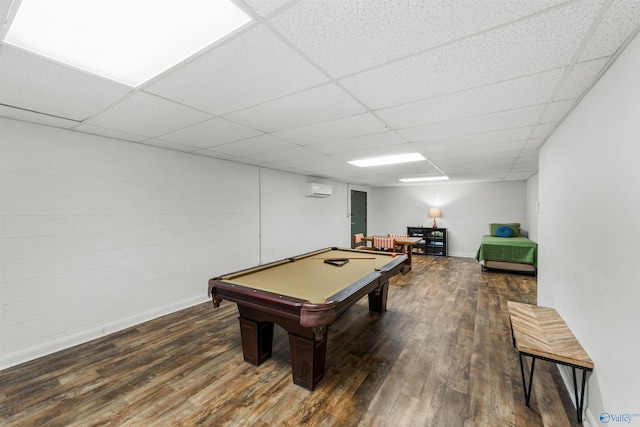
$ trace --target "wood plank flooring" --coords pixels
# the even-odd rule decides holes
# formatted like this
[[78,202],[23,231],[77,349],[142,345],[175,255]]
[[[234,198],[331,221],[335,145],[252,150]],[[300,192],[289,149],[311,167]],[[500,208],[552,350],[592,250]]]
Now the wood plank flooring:
[[415,257],[412,272],[392,278],[386,314],[369,313],[365,297],[330,327],[325,377],[312,393],[292,384],[287,335],[276,326],[273,358],[258,368],[243,362],[236,306],[226,301],[216,310],[208,302],[22,365],[0,371],[0,424],[16,426],[192,426],[196,425],[319,426],[574,426],[576,414],[554,364],[541,361],[537,364],[530,409],[525,406],[518,359],[510,337],[507,300],[535,304],[537,283],[534,277],[482,271],[474,259]]

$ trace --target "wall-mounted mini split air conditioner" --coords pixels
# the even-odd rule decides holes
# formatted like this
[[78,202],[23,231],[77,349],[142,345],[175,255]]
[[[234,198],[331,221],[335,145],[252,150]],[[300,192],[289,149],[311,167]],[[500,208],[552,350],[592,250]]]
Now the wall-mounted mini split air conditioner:
[[332,195],[332,187],[331,185],[312,183],[307,183],[305,186],[305,195],[308,197],[327,197]]

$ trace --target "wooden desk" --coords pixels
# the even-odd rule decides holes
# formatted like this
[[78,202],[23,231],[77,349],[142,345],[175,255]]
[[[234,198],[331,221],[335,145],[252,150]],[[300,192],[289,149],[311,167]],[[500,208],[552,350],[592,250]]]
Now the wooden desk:
[[367,236],[363,238],[363,241],[373,242],[374,237],[394,238],[396,244],[404,246],[402,253],[406,253],[408,257],[406,267],[406,271],[410,271],[412,267],[412,249],[414,244],[422,240],[422,237],[391,237],[387,235],[373,235],[371,236]]
[[[582,416],[587,373],[593,370],[594,364],[555,309],[509,301],[507,302],[511,325],[513,344],[519,353],[523,385],[526,403],[529,407],[532,381],[536,358],[572,367],[574,389],[577,413],[577,422],[582,425]],[[530,356],[532,360],[528,389],[525,380],[523,356]],[[576,377],[576,369],[582,370],[582,384],[579,397]]]

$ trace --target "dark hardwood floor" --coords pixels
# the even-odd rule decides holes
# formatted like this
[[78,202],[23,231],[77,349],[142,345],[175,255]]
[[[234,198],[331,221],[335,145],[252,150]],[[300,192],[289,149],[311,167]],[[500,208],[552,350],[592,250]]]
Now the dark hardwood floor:
[[525,406],[518,357],[511,343],[506,301],[536,303],[536,279],[528,276],[483,272],[474,259],[438,258],[415,256],[412,272],[392,278],[386,314],[369,314],[366,297],[350,309],[329,330],[326,376],[312,393],[292,384],[287,334],[276,326],[273,358],[258,368],[243,362],[236,305],[225,301],[218,310],[208,302],[22,365],[0,371],[0,424],[16,426],[173,425],[339,426],[575,426],[575,411],[554,364],[543,362],[537,363],[530,408]]

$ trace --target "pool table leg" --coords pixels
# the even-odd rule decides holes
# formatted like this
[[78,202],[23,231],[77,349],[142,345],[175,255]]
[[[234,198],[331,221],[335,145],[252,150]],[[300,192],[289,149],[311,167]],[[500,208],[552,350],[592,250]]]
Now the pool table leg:
[[369,306],[369,310],[375,312],[382,313],[386,311],[388,290],[388,281],[368,294]]
[[270,358],[272,353],[272,349],[274,325],[273,322],[264,321],[260,322],[240,317],[239,316],[241,334],[244,360],[249,363],[258,366]]
[[320,340],[304,338],[289,332],[289,339],[293,378],[294,384],[313,390],[315,386],[324,376],[328,328],[325,328],[323,338]]

